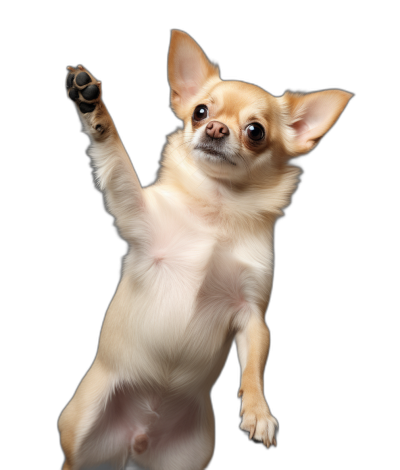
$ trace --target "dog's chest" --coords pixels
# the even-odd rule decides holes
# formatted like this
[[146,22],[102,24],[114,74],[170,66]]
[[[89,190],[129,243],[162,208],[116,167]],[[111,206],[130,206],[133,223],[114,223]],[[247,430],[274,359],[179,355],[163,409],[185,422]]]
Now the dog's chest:
[[118,341],[119,364],[125,356],[127,367],[131,367],[131,357],[135,357],[136,373],[143,377],[149,373],[148,365],[152,364],[150,371],[152,376],[163,376],[167,370],[174,370],[176,386],[181,388],[180,381],[185,375],[194,373],[193,380],[200,380],[199,371],[209,374],[234,328],[246,319],[254,309],[263,290],[265,269],[260,261],[265,258],[265,247],[250,240],[243,239],[239,242],[232,237],[222,237],[217,227],[211,226],[184,209],[161,199],[137,228],[137,237],[126,260],[123,281],[104,327],[104,339],[108,330],[115,333],[109,341],[114,343]]
[[210,320],[210,316],[229,316],[250,305],[258,295],[257,291],[263,283],[262,278],[270,262],[268,248],[260,238],[251,233],[239,238],[235,232],[222,231],[218,223],[210,224],[207,218],[197,217],[186,207],[168,199],[159,198],[153,201],[149,215],[142,228],[136,249],[134,266],[135,274],[142,286],[142,292],[147,298],[147,302],[158,304],[158,315],[184,327],[192,319],[193,315],[202,316]]
[[[255,268],[239,259],[229,240],[220,240],[215,234],[199,229],[195,231],[188,227],[180,225],[178,231],[172,235],[161,231],[157,234],[155,243],[149,247],[146,291],[152,292],[151,296],[154,300],[159,299],[160,306],[159,313],[167,318],[183,325],[192,320],[193,315],[200,315],[205,318],[210,312],[214,316],[228,315],[241,306],[252,297],[252,290],[256,288]],[[255,281],[250,286],[249,277]]]

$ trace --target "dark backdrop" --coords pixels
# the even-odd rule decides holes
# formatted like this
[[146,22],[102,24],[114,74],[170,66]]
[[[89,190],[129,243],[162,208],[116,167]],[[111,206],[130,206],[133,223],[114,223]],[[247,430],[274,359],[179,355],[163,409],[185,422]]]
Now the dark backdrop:
[[121,261],[127,246],[118,236],[111,217],[105,211],[101,194],[95,189],[86,151],[88,143],[73,104],[67,99],[64,85],[66,66],[82,64],[103,83],[103,97],[143,186],[155,181],[159,156],[167,135],[181,125],[170,109],[167,76],[167,58],[171,28],[180,29],[192,35],[212,61],[219,64],[222,78],[255,83],[277,97],[287,90],[308,92],[337,88],[356,94],[334,127],[312,153],[295,161],[305,171],[286,215],[277,222],[275,233],[275,271],[272,298],[266,317],[271,333],[271,349],[265,373],[265,392],[268,404],[280,425],[277,449],[268,450],[250,443],[239,430],[240,403],[237,397],[240,373],[235,345],[212,393],[216,422],[216,451],[209,469],[232,468],[289,468],[300,463],[316,469],[345,460],[350,465],[359,457],[365,442],[359,438],[365,428],[361,387],[364,380],[363,331],[367,309],[360,279],[365,269],[362,256],[366,243],[361,237],[364,197],[361,187],[365,165],[372,156],[359,147],[366,131],[360,123],[367,111],[365,46],[360,39],[364,33],[358,27],[357,14],[345,16],[334,12],[321,12],[320,21],[311,21],[302,11],[272,12],[259,18],[256,5],[233,21],[224,18],[184,19],[159,18],[156,26],[151,13],[127,18],[122,9],[114,16],[102,10],[96,23],[82,21],[75,27],[72,12],[67,22],[38,25],[34,42],[29,45],[30,58],[37,63],[28,82],[35,84],[35,98],[40,113],[30,113],[29,124],[34,130],[30,143],[31,157],[25,164],[28,183],[27,216],[34,244],[29,284],[29,302],[39,314],[28,318],[26,327],[35,333],[35,358],[30,358],[40,405],[33,409],[34,418],[45,425],[48,468],[59,468],[63,461],[56,424],[59,416],[94,359],[104,315],[120,280]]

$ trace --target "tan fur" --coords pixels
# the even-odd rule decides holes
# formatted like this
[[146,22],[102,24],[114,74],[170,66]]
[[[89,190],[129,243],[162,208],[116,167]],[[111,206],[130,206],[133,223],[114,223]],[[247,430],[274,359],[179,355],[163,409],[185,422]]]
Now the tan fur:
[[[220,80],[217,67],[210,63],[198,45],[185,32],[173,31],[168,63],[172,105],[185,126],[168,138],[159,180],[152,186],[142,189],[111,118],[99,96],[94,112],[81,115],[84,128],[93,141],[89,151],[95,170],[95,177],[121,235],[130,245],[125,259],[122,278],[105,318],[95,361],[60,417],[61,444],[66,458],[64,470],[74,470],[108,460],[122,466],[128,458],[150,469],[177,470],[202,470],[208,465],[214,449],[214,420],[209,392],[222,369],[234,338],[237,345],[242,374],[239,394],[242,398],[242,429],[249,432],[250,438],[261,441],[268,447],[276,442],[277,421],[272,415],[264,397],[263,376],[269,348],[270,334],[264,319],[270,296],[273,274],[273,233],[275,220],[283,214],[298,183],[299,168],[287,164],[290,157],[309,151],[334,123],[350,98],[350,93],[334,90],[307,95],[286,94],[278,99],[256,86],[241,82]],[[212,121],[221,122],[230,129],[221,154],[201,150],[206,138],[206,125]],[[253,123],[262,126],[266,134],[258,141],[250,139],[248,126]],[[192,116],[197,105],[208,106],[207,119],[196,121]],[[74,74],[84,69],[70,69]]]

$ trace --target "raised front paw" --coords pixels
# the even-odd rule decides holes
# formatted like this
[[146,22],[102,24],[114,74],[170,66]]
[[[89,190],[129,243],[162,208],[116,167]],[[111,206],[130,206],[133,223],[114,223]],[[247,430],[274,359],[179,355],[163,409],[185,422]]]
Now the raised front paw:
[[260,441],[269,448],[271,444],[275,446],[277,445],[275,434],[278,425],[277,421],[270,413],[268,406],[265,401],[264,397],[260,397],[258,400],[248,397],[243,396],[242,401],[242,411],[241,409],[242,422],[240,426],[241,429],[249,432],[249,438]]
[[78,106],[80,111],[84,114],[93,112],[100,99],[101,91],[101,82],[97,81],[82,65],[78,65],[77,69],[71,66],[67,67],[69,73],[67,77],[66,84],[68,95]]

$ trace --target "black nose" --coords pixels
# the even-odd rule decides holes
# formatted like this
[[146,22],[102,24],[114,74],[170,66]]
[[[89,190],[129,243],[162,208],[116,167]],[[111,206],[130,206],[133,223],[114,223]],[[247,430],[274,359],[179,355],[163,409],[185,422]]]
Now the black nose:
[[228,127],[224,124],[220,122],[216,121],[212,121],[207,124],[206,129],[206,134],[211,137],[214,138],[221,138],[229,135],[229,131]]

